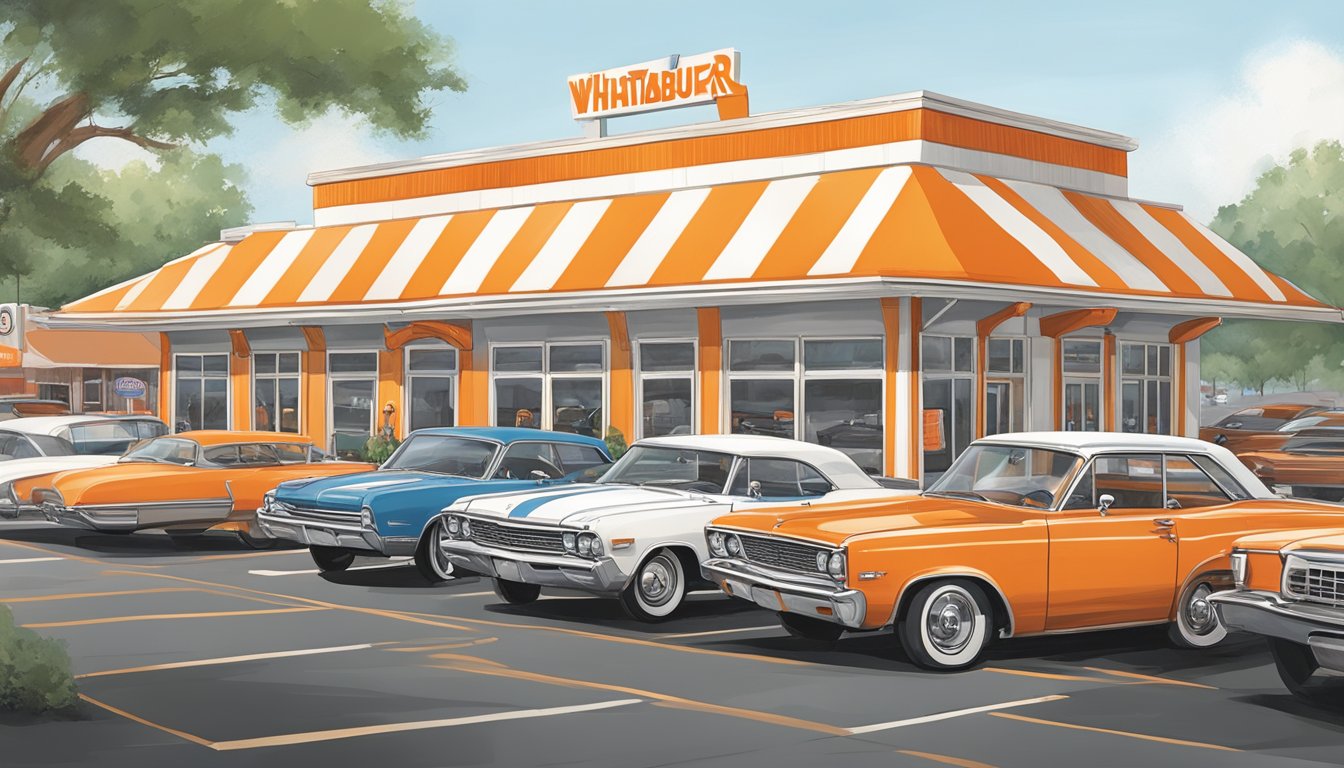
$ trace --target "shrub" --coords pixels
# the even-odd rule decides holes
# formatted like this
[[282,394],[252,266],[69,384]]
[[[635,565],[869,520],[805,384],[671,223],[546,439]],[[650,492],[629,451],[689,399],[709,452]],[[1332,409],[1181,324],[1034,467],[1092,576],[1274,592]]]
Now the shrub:
[[365,444],[362,454],[365,461],[380,465],[388,459],[401,443],[396,438],[388,437],[380,433],[370,438]]
[[605,439],[609,452],[613,459],[618,459],[629,449],[625,437],[621,431],[615,427],[608,427],[605,435]]
[[0,710],[39,713],[72,708],[77,702],[76,688],[70,668],[70,660],[63,643],[59,640],[43,637],[29,630],[15,625],[11,611],[6,606],[0,605]]

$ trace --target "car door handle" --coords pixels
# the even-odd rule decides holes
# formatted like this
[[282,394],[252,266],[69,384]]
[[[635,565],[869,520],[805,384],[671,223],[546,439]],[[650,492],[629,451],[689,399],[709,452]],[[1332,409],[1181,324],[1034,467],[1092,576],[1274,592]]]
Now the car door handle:
[[1154,519],[1154,524],[1160,527],[1165,528],[1170,528],[1174,527],[1175,523],[1172,519]]

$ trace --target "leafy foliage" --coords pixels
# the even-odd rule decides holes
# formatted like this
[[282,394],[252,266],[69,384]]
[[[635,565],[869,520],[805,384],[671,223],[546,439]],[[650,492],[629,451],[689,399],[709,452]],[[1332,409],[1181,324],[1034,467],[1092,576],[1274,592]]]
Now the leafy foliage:
[[381,465],[392,455],[400,444],[399,440],[381,432],[369,438],[365,444],[361,453],[363,460],[369,463]]
[[8,607],[0,605],[0,710],[40,713],[68,709],[77,703],[77,693],[70,667],[70,659],[62,642],[40,636],[32,631],[15,625],[12,614]]
[[613,459],[619,459],[628,449],[628,444],[622,431],[613,426],[609,426],[604,436],[604,440]]

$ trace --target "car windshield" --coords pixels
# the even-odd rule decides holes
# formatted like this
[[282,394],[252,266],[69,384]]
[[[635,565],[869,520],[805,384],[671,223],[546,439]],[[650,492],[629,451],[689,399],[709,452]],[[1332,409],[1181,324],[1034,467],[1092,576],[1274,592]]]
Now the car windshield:
[[635,445],[598,481],[602,483],[649,485],[709,493],[723,493],[735,458],[730,454],[671,447]]
[[406,440],[381,468],[387,470],[402,470],[421,471],[480,479],[485,477],[499,446],[492,442],[450,435],[414,434]]
[[184,464],[192,464],[197,460],[198,444],[193,441],[181,438],[157,438],[143,441],[133,446],[118,461],[123,463],[136,462],[150,462]]
[[1296,432],[1306,429],[1317,427],[1325,427],[1344,426],[1344,415],[1337,412],[1329,412],[1292,420],[1285,423],[1278,427],[1276,431],[1285,432]]
[[962,497],[1016,506],[1039,508],[1053,508],[1057,496],[1082,462],[1081,457],[1064,452],[1020,446],[989,444],[977,444],[968,448],[924,495]]
[[1303,408],[1299,406],[1263,406],[1244,409],[1225,417],[1214,426],[1227,429],[1271,431],[1280,429],[1288,422],[1319,412],[1321,408]]

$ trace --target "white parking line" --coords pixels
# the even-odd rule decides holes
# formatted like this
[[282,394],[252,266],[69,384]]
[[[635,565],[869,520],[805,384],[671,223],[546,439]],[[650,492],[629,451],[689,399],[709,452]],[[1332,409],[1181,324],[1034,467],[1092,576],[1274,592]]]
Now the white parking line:
[[668,634],[659,636],[659,639],[674,639],[689,638],[718,635],[761,631],[774,630],[779,630],[780,626],[776,624],[774,625],[729,629],[682,633]]
[[856,727],[847,729],[850,735],[858,735],[933,722],[987,712],[1060,700],[1070,698],[1064,695],[1049,695],[1041,697],[1014,701],[940,713],[902,720]]
[[39,562],[46,562],[59,561],[65,559],[60,557],[38,557],[34,558],[28,558],[6,559],[0,560],[0,565],[9,564],[34,563]]
[[77,675],[76,679],[144,672],[238,663],[261,660],[344,652],[370,649],[387,643],[365,643],[353,645],[252,654],[248,655],[166,663],[130,668],[108,670]]
[[458,726],[501,721],[546,717],[616,708],[641,703],[642,699],[623,699],[592,704],[567,706],[550,708],[508,711],[482,715],[435,720],[399,723],[272,736],[266,737],[208,743],[209,747],[218,751],[228,751],[319,742],[371,735]]
[[[260,569],[258,570],[249,570],[248,574],[268,577],[318,574],[323,572],[319,569],[291,570],[270,570]],[[403,567],[410,560],[403,560],[390,563],[350,567],[344,570],[349,571],[377,570]]]

